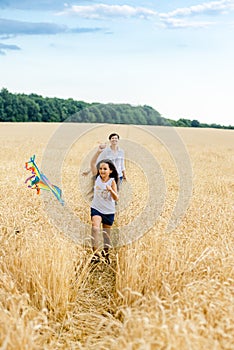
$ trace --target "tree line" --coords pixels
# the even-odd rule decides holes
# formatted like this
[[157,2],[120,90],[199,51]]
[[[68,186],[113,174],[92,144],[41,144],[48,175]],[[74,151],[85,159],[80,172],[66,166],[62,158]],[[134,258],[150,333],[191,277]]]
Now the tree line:
[[45,97],[35,94],[18,94],[9,92],[5,87],[0,92],[0,122],[61,122],[98,123],[126,124],[145,125],[151,125],[193,127],[205,127],[218,128],[233,129],[234,127],[230,126],[222,126],[218,124],[207,124],[201,123],[197,120],[183,119],[175,120],[163,118],[158,111],[147,105],[141,106],[133,106],[129,104],[119,104],[109,103],[105,104],[99,103],[87,103],[83,101],[77,101],[71,98],[66,99]]

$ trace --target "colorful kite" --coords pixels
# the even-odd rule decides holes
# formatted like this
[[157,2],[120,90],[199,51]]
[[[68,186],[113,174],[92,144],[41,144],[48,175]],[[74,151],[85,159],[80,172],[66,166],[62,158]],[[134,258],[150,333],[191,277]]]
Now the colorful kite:
[[50,182],[44,174],[40,172],[40,171],[35,162],[35,155],[33,155],[28,162],[25,163],[25,167],[27,171],[28,170],[32,172],[32,176],[31,176],[25,180],[25,183],[29,183],[28,187],[32,189],[36,189],[38,195],[40,193],[41,188],[42,190],[51,191],[63,206],[64,204],[64,200],[60,197],[62,196],[62,192],[60,188],[50,183]]

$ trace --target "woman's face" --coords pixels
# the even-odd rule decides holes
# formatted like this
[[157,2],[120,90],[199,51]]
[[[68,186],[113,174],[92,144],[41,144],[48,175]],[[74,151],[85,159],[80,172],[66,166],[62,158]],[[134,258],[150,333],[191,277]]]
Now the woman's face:
[[118,137],[119,136],[114,135],[116,136],[112,136],[110,140],[111,145],[117,145],[119,140]]

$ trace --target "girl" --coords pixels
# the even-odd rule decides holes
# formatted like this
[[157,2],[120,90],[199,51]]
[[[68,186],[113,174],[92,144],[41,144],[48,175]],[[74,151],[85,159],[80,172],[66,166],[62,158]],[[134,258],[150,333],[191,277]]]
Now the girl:
[[103,159],[95,166],[95,159],[91,164],[91,168],[93,175],[96,171],[96,178],[94,186],[94,195],[91,204],[92,237],[91,241],[94,254],[91,261],[93,263],[97,263],[100,261],[100,257],[97,251],[98,249],[98,237],[100,230],[101,223],[103,227],[103,236],[104,248],[101,253],[107,263],[110,264],[109,256],[110,238],[110,230],[112,225],[113,225],[115,213],[115,205],[118,200],[117,183],[118,185],[118,173],[113,162],[107,159]]

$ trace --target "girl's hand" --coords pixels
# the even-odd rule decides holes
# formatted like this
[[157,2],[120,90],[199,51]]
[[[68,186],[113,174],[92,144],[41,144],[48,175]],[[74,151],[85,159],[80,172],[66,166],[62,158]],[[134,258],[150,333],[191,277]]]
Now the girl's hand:
[[112,187],[108,185],[106,185],[106,189],[110,192],[112,192]]
[[107,146],[106,143],[101,143],[98,148],[98,151],[101,153],[106,147]]
[[[118,200],[117,187],[115,190],[111,187],[113,186],[106,185],[106,189],[111,193],[112,198],[116,201]],[[115,186],[116,188],[116,183]]]

